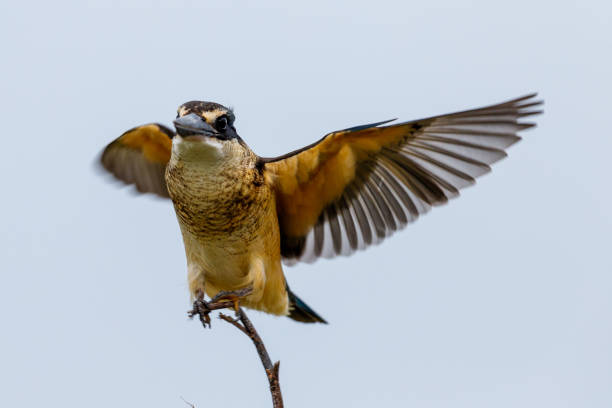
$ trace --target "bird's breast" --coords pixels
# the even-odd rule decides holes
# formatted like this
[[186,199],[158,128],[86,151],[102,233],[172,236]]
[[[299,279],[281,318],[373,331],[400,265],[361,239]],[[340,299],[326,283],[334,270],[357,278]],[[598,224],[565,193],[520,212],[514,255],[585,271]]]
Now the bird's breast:
[[254,239],[272,203],[272,195],[268,187],[263,181],[263,175],[255,168],[241,162],[211,167],[177,161],[171,161],[167,167],[166,178],[169,192],[173,202],[177,216],[182,227],[203,241],[223,241],[233,239],[247,241]]

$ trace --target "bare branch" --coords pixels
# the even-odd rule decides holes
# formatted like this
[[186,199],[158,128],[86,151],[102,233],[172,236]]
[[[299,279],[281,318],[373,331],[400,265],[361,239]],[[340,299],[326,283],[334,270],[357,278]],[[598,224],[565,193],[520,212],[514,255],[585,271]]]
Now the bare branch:
[[219,317],[219,318],[233,325],[239,329],[245,334],[250,337],[249,333],[248,333],[244,327],[239,321],[239,320],[232,318],[220,312]]
[[283,403],[279,379],[279,361],[273,364],[261,338],[243,309],[239,307],[239,299],[252,293],[252,288],[247,288],[239,291],[231,292],[221,292],[214,297],[210,302],[205,302],[203,293],[198,293],[197,299],[194,302],[193,309],[187,313],[191,319],[198,314],[204,328],[210,327],[211,320],[209,315],[211,311],[222,309],[234,309],[237,317],[236,319],[230,317],[220,312],[219,318],[233,325],[249,337],[254,344],[266,373],[268,380],[274,408],[283,408]]

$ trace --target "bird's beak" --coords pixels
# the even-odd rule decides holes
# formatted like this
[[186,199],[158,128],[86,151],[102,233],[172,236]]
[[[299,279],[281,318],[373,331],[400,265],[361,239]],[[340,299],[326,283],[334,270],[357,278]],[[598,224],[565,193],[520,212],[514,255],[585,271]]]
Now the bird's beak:
[[178,118],[173,122],[178,134],[183,137],[197,135],[214,136],[219,133],[212,127],[201,117],[194,113],[189,114]]

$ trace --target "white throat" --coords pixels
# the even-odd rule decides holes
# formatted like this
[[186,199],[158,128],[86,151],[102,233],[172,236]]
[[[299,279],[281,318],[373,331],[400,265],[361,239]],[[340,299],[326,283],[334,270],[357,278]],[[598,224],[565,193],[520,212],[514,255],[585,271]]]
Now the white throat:
[[186,140],[182,137],[178,135],[173,137],[172,150],[172,159],[184,162],[198,163],[206,167],[215,167],[227,160],[227,152],[222,141],[215,138],[204,136],[199,140]]

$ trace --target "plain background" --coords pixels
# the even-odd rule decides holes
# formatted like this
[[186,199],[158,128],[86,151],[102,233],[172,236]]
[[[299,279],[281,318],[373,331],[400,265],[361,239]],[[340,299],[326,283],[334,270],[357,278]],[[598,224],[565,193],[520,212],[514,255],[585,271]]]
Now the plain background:
[[537,90],[546,101],[545,113],[504,161],[451,204],[436,209],[383,244],[351,257],[286,268],[291,287],[330,322],[329,326],[301,324],[255,312],[250,313],[274,359],[281,359],[281,380],[286,406],[503,407],[612,407],[612,307],[610,118],[612,22],[610,2],[344,2],[310,1],[300,5],[281,2],[139,2],[2,2],[0,13],[1,54],[0,83],[3,146],[0,253],[0,405],[6,407],[186,407],[181,397],[199,406],[271,406],[266,378],[250,341],[228,324],[215,320],[211,332],[185,317],[189,304],[183,246],[170,202],[138,195],[96,172],[94,162],[103,146],[132,126],[154,121],[170,124],[178,105],[190,99],[213,100],[236,108],[238,133],[262,156],[278,155],[310,143],[329,131],[395,117],[407,120],[490,104]]

